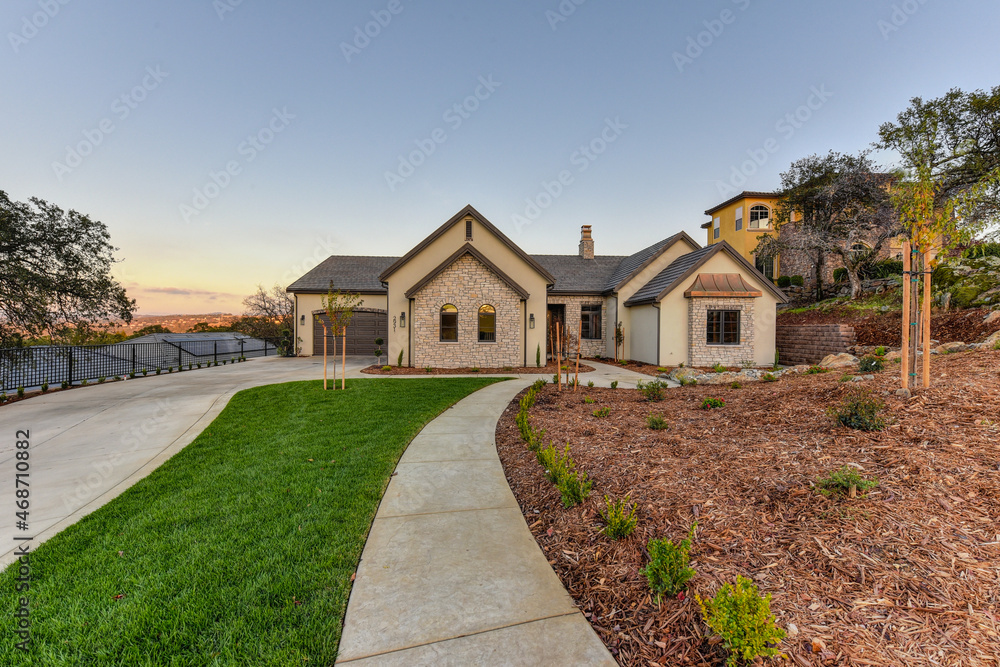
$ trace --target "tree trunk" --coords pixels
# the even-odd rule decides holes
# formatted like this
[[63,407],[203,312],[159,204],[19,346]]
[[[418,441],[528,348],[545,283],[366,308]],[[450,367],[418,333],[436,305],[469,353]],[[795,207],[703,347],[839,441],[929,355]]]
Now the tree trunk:
[[817,253],[817,258],[815,267],[816,273],[816,301],[823,301],[823,252],[818,250]]
[[851,266],[845,263],[845,268],[846,268],[849,280],[851,293],[849,297],[853,300],[860,296],[862,287],[858,268],[855,266]]

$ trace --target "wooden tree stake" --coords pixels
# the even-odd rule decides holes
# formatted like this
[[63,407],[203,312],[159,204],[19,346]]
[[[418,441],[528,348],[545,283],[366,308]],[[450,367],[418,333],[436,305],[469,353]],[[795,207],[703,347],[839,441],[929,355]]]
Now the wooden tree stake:
[[323,367],[324,391],[328,390],[327,389],[327,361],[328,335],[328,331],[326,326],[324,322],[323,326],[324,336],[324,360]]
[[923,388],[930,388],[930,355],[931,333],[931,276],[929,251],[923,252],[923,276],[924,286],[923,323],[923,365],[922,372]]
[[910,291],[908,282],[911,277],[911,257],[909,241],[903,241],[903,274],[904,278],[903,293],[902,335],[901,356],[901,386],[904,390],[909,388],[909,348],[910,318]]
[[342,390],[346,389],[346,335],[347,327],[344,327],[343,333],[342,348],[342,357],[343,361],[342,372],[342,379],[341,377],[342,384],[341,386]]
[[579,376],[580,356],[582,344],[582,311],[579,326],[579,332],[577,344],[577,353],[575,375],[574,393],[579,389]]
[[555,323],[556,355],[556,366],[557,386],[557,390],[561,392],[562,388],[561,353],[560,322],[559,324],[558,319]]

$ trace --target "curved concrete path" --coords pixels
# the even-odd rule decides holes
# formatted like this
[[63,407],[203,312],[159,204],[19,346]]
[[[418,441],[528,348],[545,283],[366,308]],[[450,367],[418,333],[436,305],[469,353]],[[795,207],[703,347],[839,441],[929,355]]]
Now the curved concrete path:
[[617,665],[565,590],[528,529],[502,469],[494,439],[496,423],[506,406],[530,381],[521,379],[486,387],[453,406],[421,431],[405,452],[383,498],[364,549],[347,610],[337,663],[354,667],[405,665]]
[[[52,393],[0,407],[0,499],[10,499],[11,511],[0,513],[0,568],[14,561],[15,537],[33,537],[32,548],[112,500],[188,444],[215,419],[236,392],[255,386],[323,377],[321,359],[263,357],[232,365],[144,377]],[[16,530],[13,506],[15,431],[30,430],[30,512],[29,531]],[[363,367],[364,360],[348,360],[348,375]]]

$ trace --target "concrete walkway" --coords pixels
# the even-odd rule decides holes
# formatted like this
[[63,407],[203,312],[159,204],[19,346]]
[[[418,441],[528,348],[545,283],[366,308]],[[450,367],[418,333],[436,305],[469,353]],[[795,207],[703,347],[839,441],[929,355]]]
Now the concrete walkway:
[[505,477],[494,441],[496,423],[506,406],[531,381],[521,379],[490,386],[463,400],[426,426],[408,447],[385,494],[367,540],[349,602],[337,663],[359,667],[373,665],[617,665],[570,597],[531,535]]
[[[15,560],[13,537],[32,536],[32,548],[112,500],[190,443],[219,414],[236,392],[255,386],[323,377],[321,359],[264,357],[232,365],[144,377],[48,394],[0,407],[0,477],[0,499],[10,500],[11,511],[0,513],[0,568]],[[30,508],[28,532],[16,530],[13,503],[15,431],[30,430]],[[368,361],[348,359],[348,375],[360,369]]]

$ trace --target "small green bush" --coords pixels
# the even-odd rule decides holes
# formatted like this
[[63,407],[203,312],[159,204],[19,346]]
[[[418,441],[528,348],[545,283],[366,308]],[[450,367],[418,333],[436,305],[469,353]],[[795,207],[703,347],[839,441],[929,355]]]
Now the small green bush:
[[552,384],[556,385],[559,384],[560,380],[560,375],[557,373],[552,376]]
[[107,377],[101,376],[98,378],[98,384],[102,384],[105,383]]
[[47,380],[44,380],[40,387],[42,393],[47,393],[48,389],[49,389],[49,385]]
[[791,280],[790,276],[786,276],[782,275],[777,278],[776,283],[779,288],[787,288],[791,286]]
[[726,665],[733,667],[744,662],[749,663],[759,656],[770,657],[781,654],[776,646],[785,636],[785,631],[775,626],[770,609],[771,594],[761,597],[755,584],[750,580],[738,575],[735,587],[727,582],[713,598],[706,600],[696,597],[706,624],[723,639],[724,645],[729,652]]
[[62,381],[61,385],[61,389],[64,389],[62,390],[68,389],[69,385],[69,382],[67,381]]
[[833,277],[834,282],[837,283],[847,279],[848,277],[848,272],[846,268],[841,267],[834,270]]
[[669,428],[669,424],[663,416],[651,414],[647,416],[647,425],[650,430],[665,430]]
[[843,383],[852,381],[854,377],[853,375],[846,373],[840,378],[839,382]]
[[756,362],[752,359],[745,359],[740,362],[740,364],[743,369],[752,369],[756,367]]
[[878,357],[884,357],[887,353],[887,348],[884,346],[877,346],[873,354]]
[[536,430],[529,427],[529,435],[527,443],[527,448],[531,451],[536,453],[540,451],[544,443],[544,439],[546,431],[543,429]]
[[675,596],[685,589],[687,583],[695,574],[695,570],[690,567],[690,549],[697,525],[697,521],[691,528],[687,537],[678,545],[666,538],[650,540],[647,544],[647,550],[650,556],[650,563],[640,571],[647,579],[650,587],[656,594],[657,604],[664,595],[670,597]]
[[593,398],[589,396],[588,396],[584,398],[584,403],[587,404],[592,404],[595,402]]
[[765,372],[761,377],[761,381],[766,382],[776,382],[779,378],[770,372]]
[[855,388],[850,390],[838,406],[829,408],[827,413],[839,424],[856,430],[869,431],[881,431],[887,427],[886,420],[880,415],[886,406],[882,401],[865,388]]
[[590,493],[592,485],[591,481],[587,479],[586,473],[579,472],[568,467],[565,472],[556,483],[557,488],[560,492],[563,506],[568,509],[581,503],[586,500]]
[[0,391],[0,404],[6,403],[9,399],[9,398],[5,391]]
[[993,344],[993,350],[1000,350],[1000,339]]
[[548,381],[544,379],[538,379],[533,382],[532,387],[537,393],[543,387],[548,384]]
[[624,367],[628,365],[628,361],[623,359],[618,362],[619,364],[620,365]]
[[[162,371],[163,370],[159,367],[157,367],[155,373],[156,375],[160,375]],[[145,370],[144,373],[145,375]]]
[[725,372],[729,369],[728,368],[720,363],[717,363],[713,365],[713,371],[717,373],[721,373]]
[[536,347],[536,367],[541,367],[541,362],[540,345],[539,343]]
[[633,502],[630,506],[630,495],[622,499],[612,501],[608,496],[604,496],[605,508],[600,513],[606,524],[603,533],[608,537],[615,540],[626,537],[632,534],[637,524],[636,506]]
[[502,367],[503,372],[511,372],[514,370],[512,366],[506,366]]
[[480,368],[478,367],[472,367],[471,369],[470,367],[470,372],[474,373],[478,373],[480,372]]
[[809,367],[805,373],[810,375],[815,374],[820,374],[829,372],[830,370],[817,365],[814,365]]
[[560,453],[551,443],[549,446],[536,452],[536,457],[539,463],[545,470],[545,477],[554,484],[565,474],[565,460]]
[[799,275],[794,275],[790,277],[790,281],[791,285],[799,287],[804,287],[804,280],[803,276]]
[[590,380],[592,381],[588,381],[587,385],[589,388],[593,388],[595,385],[594,381]]
[[725,402],[723,399],[719,399],[710,397],[706,397],[701,404],[701,408],[704,410],[708,410],[721,408],[725,406]]
[[817,480],[817,488],[820,493],[829,497],[833,495],[843,495],[852,496],[852,489],[863,496],[871,489],[878,486],[877,478],[869,479],[861,476],[857,470],[851,466],[845,465],[840,468]]
[[134,371],[129,373],[129,377],[130,379],[134,379],[136,377],[136,373]]
[[398,355],[397,360],[397,367],[402,367],[402,366],[404,351],[405,350],[401,349]]
[[742,388],[742,384],[738,381],[733,381],[730,386],[733,389],[740,389]]
[[668,373],[669,371],[670,370],[664,367],[658,367],[657,370],[657,372],[662,373]]
[[197,369],[201,369],[202,367],[202,363],[200,362],[199,361],[196,365]]
[[610,387],[612,389],[617,389],[618,385],[618,381],[616,380],[611,382]]
[[115,381],[119,381],[123,378],[120,376],[116,376],[112,379]]
[[17,394],[18,398],[23,398],[25,394],[25,389],[22,385],[17,388]]
[[433,371],[433,367],[429,366],[428,366],[424,368],[425,372],[430,373],[434,372]]
[[686,378],[682,377],[679,381],[679,383],[682,387],[685,386],[694,386],[698,384],[697,380],[694,378]]
[[884,368],[884,360],[876,356],[866,356],[859,361],[859,373],[870,373],[881,372]]
[[645,382],[641,381],[637,382],[637,388],[643,395],[648,402],[655,402],[663,400],[664,394],[664,389],[668,386],[659,380],[655,380],[650,382]]
[[80,383],[82,387],[83,386],[87,386],[89,383],[88,379],[84,378],[86,379],[82,379]]
[[610,407],[603,407],[596,410],[592,413],[594,417],[599,418],[603,418],[608,417],[611,413]]

